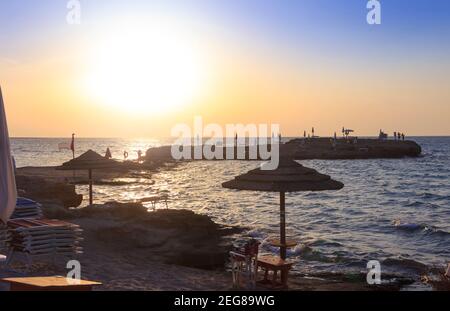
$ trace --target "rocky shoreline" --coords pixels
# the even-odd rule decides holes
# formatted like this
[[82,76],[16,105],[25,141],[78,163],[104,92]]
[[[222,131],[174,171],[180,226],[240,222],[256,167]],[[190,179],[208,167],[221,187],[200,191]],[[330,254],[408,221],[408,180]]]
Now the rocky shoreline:
[[[57,204],[43,204],[43,210],[46,217],[60,219],[77,224],[83,229],[83,253],[75,258],[81,262],[82,277],[99,281],[105,285],[97,290],[231,290],[231,274],[228,270],[228,253],[231,248],[233,235],[240,233],[246,228],[228,227],[216,224],[208,216],[196,214],[187,210],[161,210],[149,213],[146,208],[139,204],[110,202],[102,205],[95,205],[80,209],[67,209]],[[384,284],[374,286],[368,285],[364,274],[347,275],[343,274],[313,274],[307,275],[292,275],[289,284],[290,290],[353,290],[362,291],[399,290],[413,284],[414,280],[395,275],[383,275]],[[34,263],[30,271],[26,270],[24,264],[17,260],[12,264],[13,271],[0,273],[1,277],[17,276],[25,271],[26,275],[60,275],[66,273],[65,262],[60,259],[54,262],[42,261]]]
[[56,205],[44,205],[43,210],[45,217],[52,219],[61,219],[77,224],[84,230],[86,243],[95,243],[105,247],[110,247],[111,251],[122,253],[135,252],[143,260],[155,261],[167,264],[175,264],[194,268],[209,269],[224,268],[228,253],[231,248],[231,242],[226,238],[243,230],[236,227],[228,227],[216,224],[208,216],[196,214],[187,210],[159,210],[149,213],[147,208],[137,203],[124,203],[110,202],[102,205],[93,205],[86,208],[68,210]]
[[[125,204],[111,202],[103,205],[95,205],[81,209],[68,209],[56,204],[43,204],[43,210],[46,218],[55,218],[78,224],[83,230],[83,253],[75,258],[81,262],[82,277],[99,281],[105,284],[97,290],[231,290],[231,273],[226,269],[232,236],[245,228],[225,227],[214,223],[209,217],[184,210],[161,210],[149,213],[141,204]],[[289,287],[293,290],[374,290],[360,280],[352,280],[340,275],[329,275],[318,278],[303,276],[293,277]],[[22,275],[36,276],[49,275],[64,275],[67,271],[63,259],[53,261],[40,261],[33,264],[30,270],[26,270],[25,265],[20,260],[13,262],[11,271],[1,271],[0,277],[8,277]]]
[[[231,273],[227,270],[228,254],[236,235],[242,235],[246,228],[218,225],[205,215],[200,215],[188,210],[158,210],[150,213],[147,208],[138,203],[126,203],[112,202],[76,209],[80,195],[76,193],[75,184],[84,182],[88,173],[79,171],[74,179],[72,171],[59,171],[52,167],[29,167],[17,169],[17,184],[21,194],[42,203],[45,217],[64,220],[77,224],[83,229],[83,244],[84,252],[80,257],[84,277],[100,281],[106,284],[99,290],[231,290]],[[319,275],[312,272],[308,275],[293,275],[290,280],[290,290],[399,290],[413,285],[417,280],[408,279],[398,275],[384,275],[385,283],[377,286],[368,286],[364,274],[347,275],[343,274],[333,274]],[[117,180],[129,178],[142,178],[151,179],[153,174],[161,170],[170,169],[173,165],[163,161],[156,165],[143,164],[141,169],[134,164],[132,168],[122,168],[95,171],[95,181],[114,184]],[[31,270],[26,275],[48,275],[63,274],[65,270],[65,262],[53,264],[43,262],[34,264]],[[429,278],[427,282],[436,289],[446,288],[448,283]],[[2,272],[1,276],[9,276],[18,274]],[[15,263],[13,267],[20,270],[20,264]]]

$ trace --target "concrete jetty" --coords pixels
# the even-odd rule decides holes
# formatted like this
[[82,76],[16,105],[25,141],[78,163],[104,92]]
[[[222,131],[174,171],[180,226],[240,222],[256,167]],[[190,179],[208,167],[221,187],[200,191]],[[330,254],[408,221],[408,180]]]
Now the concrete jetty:
[[[401,141],[397,140],[375,139],[368,138],[364,139],[341,138],[337,139],[327,137],[325,138],[308,138],[294,139],[290,141],[279,145],[280,156],[287,156],[297,160],[314,159],[326,159],[330,160],[345,159],[364,159],[387,158],[416,157],[420,156],[422,151],[420,145],[413,141],[409,140]],[[251,147],[247,146],[236,147],[208,146],[209,150],[213,150],[220,155],[216,160],[231,159],[226,155],[235,155],[231,158],[242,160],[262,160],[260,156],[260,150],[271,152],[272,145],[259,145]],[[145,158],[149,161],[168,161],[172,158],[171,149],[171,145],[147,149]],[[183,147],[192,149],[188,152],[191,156],[190,160],[207,160],[204,155],[200,157],[195,158],[195,146]],[[258,151],[256,156],[253,148],[256,147]]]

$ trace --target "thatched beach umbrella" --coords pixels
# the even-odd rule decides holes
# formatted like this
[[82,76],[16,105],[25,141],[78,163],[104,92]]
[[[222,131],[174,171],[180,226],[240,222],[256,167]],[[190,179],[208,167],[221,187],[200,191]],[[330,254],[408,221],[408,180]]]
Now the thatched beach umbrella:
[[93,198],[92,191],[93,185],[92,170],[97,169],[101,169],[117,167],[119,163],[113,160],[106,158],[95,152],[89,149],[88,151],[76,158],[65,163],[61,166],[56,169],[61,170],[88,170],[89,178],[89,202],[91,206],[93,203]]
[[280,256],[283,260],[286,259],[286,252],[287,246],[285,224],[285,192],[337,190],[343,188],[343,184],[330,178],[330,176],[318,173],[316,170],[305,167],[291,159],[282,158],[277,169],[273,170],[263,170],[260,168],[252,170],[242,175],[235,177],[235,179],[221,184],[225,188],[243,190],[274,192],[280,192]]

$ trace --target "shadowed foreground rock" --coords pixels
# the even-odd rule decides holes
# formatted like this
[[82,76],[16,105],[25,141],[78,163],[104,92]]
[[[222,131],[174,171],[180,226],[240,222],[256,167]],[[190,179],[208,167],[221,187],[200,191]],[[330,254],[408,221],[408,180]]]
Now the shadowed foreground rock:
[[208,216],[196,214],[187,210],[159,210],[155,212],[148,212],[146,208],[139,204],[129,203],[124,204],[113,202],[102,205],[94,205],[83,209],[69,210],[53,205],[44,206],[45,217],[52,218],[66,219],[81,226],[84,231],[85,243],[95,243],[97,247],[105,247],[114,252],[131,254],[136,259],[144,262],[153,261],[206,269],[223,268],[225,264],[230,245],[224,236],[241,231],[237,228],[223,227],[213,222]]
[[60,204],[65,207],[77,207],[81,204],[83,196],[76,193],[74,184],[73,186],[65,182],[51,181],[35,176],[16,175],[16,182],[19,194],[21,196],[43,203],[51,203]]

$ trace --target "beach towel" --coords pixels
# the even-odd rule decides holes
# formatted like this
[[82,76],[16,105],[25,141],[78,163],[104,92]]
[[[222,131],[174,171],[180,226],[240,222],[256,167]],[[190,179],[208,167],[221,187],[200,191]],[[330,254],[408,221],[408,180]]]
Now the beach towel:
[[0,89],[0,219],[6,223],[14,211],[16,205],[17,193],[13,163],[10,148],[10,143],[6,118],[1,88]]

